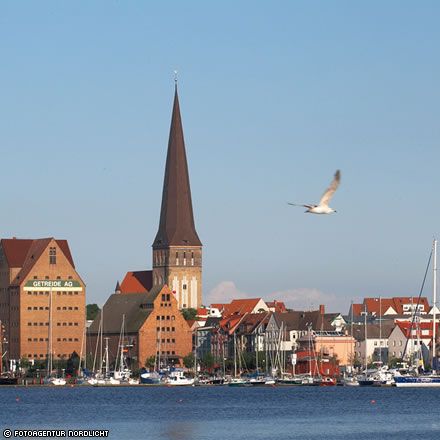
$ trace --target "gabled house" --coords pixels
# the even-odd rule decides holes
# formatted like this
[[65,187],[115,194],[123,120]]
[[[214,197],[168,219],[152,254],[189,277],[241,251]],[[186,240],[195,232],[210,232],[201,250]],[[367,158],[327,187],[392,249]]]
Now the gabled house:
[[388,347],[389,341],[389,337],[395,325],[393,321],[384,321],[380,324],[367,323],[367,331],[365,335],[365,324],[359,324],[353,325],[353,336],[356,341],[354,349],[354,356],[363,366],[365,363],[365,359],[366,357],[368,362],[381,360],[386,363],[388,359],[389,352]]
[[116,293],[111,295],[89,329],[89,342],[88,349],[95,351],[102,326],[103,347],[107,338],[108,343],[110,362],[113,362],[118,351],[118,347],[123,321],[126,327],[124,331],[126,336],[127,356],[133,366],[140,368],[144,366],[147,359],[153,356],[160,358],[161,365],[182,365],[183,358],[192,352],[192,335],[190,327],[183,317],[179,310],[176,298],[166,285],[155,285],[150,291],[138,293]]

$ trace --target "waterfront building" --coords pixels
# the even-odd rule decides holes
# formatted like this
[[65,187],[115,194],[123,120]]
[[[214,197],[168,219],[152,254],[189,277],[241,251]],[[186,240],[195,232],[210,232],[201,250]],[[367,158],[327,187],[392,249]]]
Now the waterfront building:
[[166,163],[159,226],[159,228],[153,243],[153,263],[152,280],[153,286],[165,284],[169,286],[175,295],[179,308],[199,308],[202,303],[202,245],[195,228],[188,169],[179,102],[176,84]]
[[281,345],[283,351],[291,353],[297,351],[298,347],[297,341],[307,333],[309,327],[315,330],[331,331],[334,330],[325,315],[324,310],[324,306],[320,306],[320,310],[310,311],[291,311],[283,313],[279,312],[275,312],[272,316],[267,328],[267,339],[271,341],[279,339],[280,332],[282,332]]
[[[183,317],[179,310],[177,300],[167,285],[156,285],[147,292],[133,293],[115,293],[111,295],[89,328],[89,351],[95,352],[98,346],[99,357],[103,355],[101,348],[105,349],[108,343],[108,353],[110,365],[115,362],[120,344],[124,346],[126,357],[131,367],[140,368],[144,366],[147,359],[153,357],[159,358],[162,365],[182,365],[183,358],[192,352],[192,335],[190,327]],[[122,330],[125,336],[125,341],[119,341]],[[99,359],[95,365],[99,365]]]
[[[416,322],[411,326],[411,320],[396,322],[394,327],[388,337],[388,349],[391,358],[402,358],[403,354],[405,360],[410,360],[415,354],[422,353],[422,357],[425,361],[429,360],[431,356],[433,333],[433,322]],[[436,332],[436,347],[439,347],[439,324],[437,321]]]
[[381,324],[371,323],[366,323],[366,335],[365,332],[365,324],[357,324],[353,325],[353,336],[356,340],[354,350],[354,358],[360,362],[362,366],[365,365],[365,358],[368,362],[377,361],[388,362],[389,354],[389,337],[395,326],[394,320],[384,320]]
[[85,299],[86,287],[76,270],[69,246],[67,241],[52,238],[38,239],[14,239],[2,239],[0,243],[0,320],[5,324],[7,347],[6,359],[14,361],[24,358],[34,360],[46,359],[51,344],[53,360],[67,358],[74,352],[80,352],[85,323]]

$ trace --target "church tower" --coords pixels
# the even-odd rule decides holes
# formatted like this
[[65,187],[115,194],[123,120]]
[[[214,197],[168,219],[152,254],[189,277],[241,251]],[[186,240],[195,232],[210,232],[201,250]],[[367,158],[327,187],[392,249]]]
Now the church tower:
[[201,306],[202,292],[202,245],[195,228],[188,170],[181,118],[176,83],[165,171],[159,228],[153,244],[153,285],[160,284],[167,284],[174,293],[179,308],[197,308]]

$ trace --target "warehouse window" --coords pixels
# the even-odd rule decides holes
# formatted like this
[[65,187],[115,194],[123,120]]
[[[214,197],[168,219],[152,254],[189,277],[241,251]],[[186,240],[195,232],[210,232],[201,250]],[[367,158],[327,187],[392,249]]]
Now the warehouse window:
[[50,259],[49,263],[52,264],[56,264],[56,248],[54,247],[50,247]]

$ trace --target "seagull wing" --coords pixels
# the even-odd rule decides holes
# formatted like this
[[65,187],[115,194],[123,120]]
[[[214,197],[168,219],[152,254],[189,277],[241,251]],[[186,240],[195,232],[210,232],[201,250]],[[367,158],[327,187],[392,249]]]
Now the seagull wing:
[[340,180],[341,175],[340,170],[337,170],[334,176],[334,178],[331,184],[330,185],[323,194],[318,204],[318,206],[328,206],[328,204],[331,198],[339,186]]
[[296,204],[288,202],[286,202],[290,205],[295,206],[306,207],[310,209],[314,208],[315,206],[316,208],[316,205],[304,204]]

